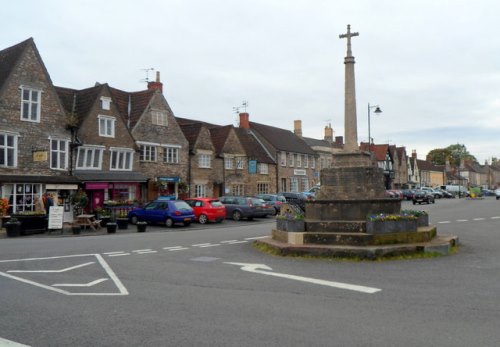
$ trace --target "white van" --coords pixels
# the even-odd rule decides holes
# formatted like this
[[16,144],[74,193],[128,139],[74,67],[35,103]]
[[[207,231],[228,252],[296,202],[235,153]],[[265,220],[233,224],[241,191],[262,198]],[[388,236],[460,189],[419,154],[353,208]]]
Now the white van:
[[441,185],[440,188],[449,192],[455,195],[458,195],[460,191],[461,196],[467,194],[468,189],[464,186],[456,185]]

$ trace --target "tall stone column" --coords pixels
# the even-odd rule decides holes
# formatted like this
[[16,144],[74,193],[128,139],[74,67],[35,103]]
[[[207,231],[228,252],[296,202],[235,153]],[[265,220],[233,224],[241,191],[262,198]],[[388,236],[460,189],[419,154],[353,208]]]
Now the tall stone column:
[[345,110],[344,108],[345,116],[345,141],[344,150],[348,152],[356,151],[360,148],[358,146],[357,129],[356,97],[355,92],[355,77],[354,68],[355,60],[352,55],[351,46],[351,37],[359,36],[359,32],[351,33],[350,28],[350,24],[347,27],[347,33],[339,35],[339,38],[347,38],[347,54],[344,60],[345,68]]

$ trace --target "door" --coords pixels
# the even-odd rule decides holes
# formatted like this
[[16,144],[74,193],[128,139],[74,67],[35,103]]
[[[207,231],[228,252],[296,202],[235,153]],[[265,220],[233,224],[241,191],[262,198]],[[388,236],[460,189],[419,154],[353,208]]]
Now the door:
[[94,210],[103,206],[104,196],[104,191],[102,190],[95,190],[92,192],[91,209]]

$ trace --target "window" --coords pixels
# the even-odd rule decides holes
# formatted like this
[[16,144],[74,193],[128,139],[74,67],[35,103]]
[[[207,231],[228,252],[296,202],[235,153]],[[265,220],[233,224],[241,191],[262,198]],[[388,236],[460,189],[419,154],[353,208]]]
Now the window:
[[0,133],[0,166],[5,167],[17,167],[17,135],[2,133]]
[[224,160],[224,165],[225,169],[232,169],[233,167],[233,158],[231,157],[225,157]]
[[236,161],[236,168],[240,170],[242,170],[244,167],[244,158],[242,157],[240,157],[235,159]]
[[157,150],[156,146],[152,145],[141,145],[140,150],[140,161],[148,161],[152,162],[156,161],[157,155]]
[[21,88],[22,99],[21,116],[21,120],[37,122],[40,122],[41,96],[41,91],[24,87]]
[[309,166],[309,160],[308,162],[309,157],[308,155],[304,155],[303,160],[304,168],[308,168]]
[[206,184],[195,184],[195,197],[206,197]]
[[133,164],[133,151],[129,149],[111,149],[110,170],[114,170],[131,171]]
[[36,199],[40,197],[42,192],[42,184],[33,184],[29,183],[27,184],[5,184],[2,188],[2,196],[8,199],[10,205],[12,209],[12,213],[16,213],[26,211],[33,211]]
[[259,163],[259,173],[262,174],[268,174],[268,164],[266,163]]
[[286,166],[287,159],[286,156],[287,155],[286,152],[282,152],[280,153],[281,161],[280,159],[281,163],[281,166],[284,166],[282,167]]
[[289,167],[293,167],[294,165],[294,155],[292,153],[288,153],[288,165]]
[[257,186],[257,194],[268,194],[269,192],[269,184],[267,183],[258,183]]
[[324,158],[320,158],[320,169],[326,168],[325,167],[325,162]]
[[301,166],[302,168],[302,155],[298,154],[295,154],[295,157],[296,167],[300,168]]
[[77,162],[76,169],[101,169],[103,148],[95,147],[79,147],[77,155]]
[[231,195],[238,196],[242,196],[244,195],[244,191],[243,186],[242,184],[233,184],[231,188]]
[[315,157],[311,156],[310,161],[311,165],[311,169],[312,167],[314,170],[315,166]]
[[298,192],[298,181],[296,177],[291,177],[290,180],[290,188],[291,192]]
[[163,159],[165,163],[169,163],[178,164],[179,162],[179,148],[175,147],[165,147],[164,150],[164,155]]
[[98,116],[99,126],[99,136],[106,137],[115,137],[115,121],[116,121],[115,117],[101,116],[102,115]]
[[168,121],[167,114],[161,111],[156,110],[152,110],[151,112],[152,120],[152,124],[156,125],[167,126],[168,126]]
[[281,182],[280,189],[281,187],[280,191],[283,192],[287,192],[287,182],[286,178],[281,178]]
[[300,191],[308,191],[309,189],[309,181],[307,177],[303,177],[302,180],[302,190]]
[[207,154],[199,154],[198,159],[198,166],[201,168],[211,168],[211,156]]
[[111,99],[112,98],[103,96],[100,98],[101,102],[101,108],[104,110],[110,110]]
[[67,169],[68,159],[68,140],[64,140],[50,139],[50,169]]

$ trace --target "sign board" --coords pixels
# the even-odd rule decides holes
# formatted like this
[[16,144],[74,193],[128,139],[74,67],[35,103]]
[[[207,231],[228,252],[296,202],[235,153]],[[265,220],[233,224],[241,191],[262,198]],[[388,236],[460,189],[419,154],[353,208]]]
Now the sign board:
[[33,154],[33,161],[36,162],[43,161],[47,161],[48,159],[48,152],[46,151],[34,151]]
[[64,207],[62,206],[50,206],[49,215],[48,225],[48,229],[62,229],[63,225],[63,221]]
[[257,161],[255,160],[249,160],[248,163],[248,170],[249,174],[256,174],[257,172]]
[[302,169],[294,169],[294,175],[297,176],[303,176],[307,175],[307,174],[306,170]]

